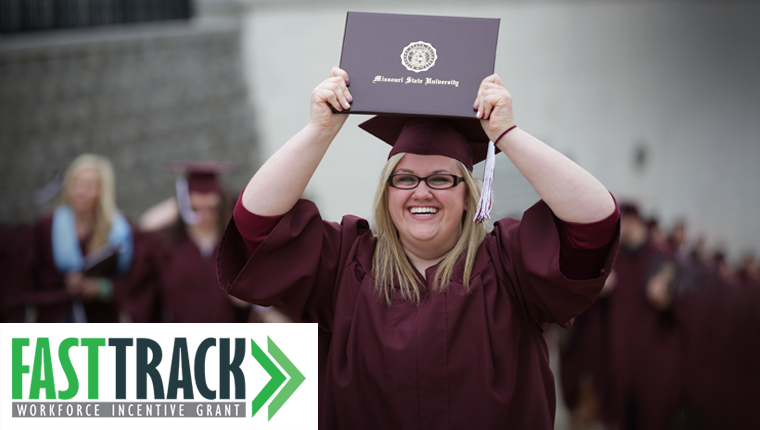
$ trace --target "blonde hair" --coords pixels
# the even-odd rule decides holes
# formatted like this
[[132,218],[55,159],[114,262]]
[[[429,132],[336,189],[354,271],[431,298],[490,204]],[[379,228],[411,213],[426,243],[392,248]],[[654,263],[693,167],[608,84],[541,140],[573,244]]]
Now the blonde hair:
[[106,244],[112,225],[112,218],[118,211],[115,200],[115,177],[113,168],[109,160],[105,157],[92,154],[82,154],[73,161],[66,172],[64,180],[63,191],[59,200],[59,204],[70,204],[68,190],[76,174],[85,169],[92,169],[98,172],[100,180],[100,190],[95,212],[95,223],[92,236],[88,244],[88,249],[92,251]]
[[[373,258],[374,286],[375,292],[384,297],[387,303],[391,305],[394,294],[394,276],[398,279],[401,298],[419,305],[421,298],[421,287],[420,282],[401,244],[396,227],[391,217],[388,204],[388,179],[406,153],[398,153],[389,159],[381,173],[379,185],[375,196],[374,205],[375,221],[377,232],[377,242]],[[473,215],[476,211],[481,192],[481,186],[464,164],[458,163],[468,191],[467,208],[462,221],[462,232],[455,245],[439,264],[434,279],[434,291],[447,291],[453,270],[461,254],[466,251],[463,279],[465,289],[469,291],[469,280],[474,266],[477,250],[490,228],[490,224],[472,222]]]

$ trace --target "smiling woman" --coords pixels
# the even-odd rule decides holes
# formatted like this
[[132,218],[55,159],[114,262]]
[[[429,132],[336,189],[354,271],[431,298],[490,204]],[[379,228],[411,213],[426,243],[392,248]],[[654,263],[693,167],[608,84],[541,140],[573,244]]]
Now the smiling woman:
[[[467,223],[465,217],[466,212],[474,213],[480,194],[480,188],[465,165],[459,161],[445,156],[408,154],[404,152],[393,155],[388,161],[382,175],[375,199],[375,219],[378,232],[378,241],[373,260],[375,271],[375,290],[383,295],[388,303],[392,302],[394,291],[394,276],[398,281],[399,293],[403,299],[418,303],[422,297],[417,276],[423,276],[427,268],[440,262],[435,278],[435,289],[439,291],[447,288],[453,268],[463,250],[467,250],[464,278],[465,288],[469,288],[469,276],[472,271],[477,247],[487,233],[485,224]],[[428,180],[419,182],[414,188],[400,189],[388,180],[394,177],[399,178],[398,173],[408,173],[400,177],[416,174],[449,174],[457,178],[461,177],[464,183],[453,180],[448,185],[457,184],[450,188],[436,189],[430,187]]]
[[[280,306],[297,321],[316,322],[331,334],[329,349],[320,365],[320,429],[553,428],[555,394],[543,329],[552,322],[565,327],[595,300],[609,272],[617,248],[618,216],[615,202],[603,185],[576,164],[514,125],[511,98],[496,74],[484,79],[473,104],[478,119],[463,120],[377,116],[359,126],[392,146],[375,195],[376,237],[365,220],[346,215],[341,224],[322,221],[315,204],[299,198],[346,117],[332,112],[351,108],[347,73],[336,68],[312,93],[310,123],[290,140],[258,170],[241,196],[221,244],[217,263],[221,286],[231,294],[254,304]],[[471,172],[475,163],[484,160],[491,167],[496,148],[507,155],[542,198],[518,220],[507,218],[490,225],[482,221],[491,191],[483,192]],[[289,181],[280,179],[287,170]]]

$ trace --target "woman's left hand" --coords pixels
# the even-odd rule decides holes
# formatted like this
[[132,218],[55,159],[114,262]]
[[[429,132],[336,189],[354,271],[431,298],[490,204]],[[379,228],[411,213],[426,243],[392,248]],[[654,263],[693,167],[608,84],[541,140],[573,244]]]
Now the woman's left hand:
[[64,278],[66,290],[70,295],[75,296],[79,296],[82,287],[81,286],[83,278],[83,273],[74,271],[76,272],[67,272]]
[[[603,220],[615,211],[615,202],[604,186],[588,172],[560,153],[518,127],[496,143],[497,147],[507,156],[559,219],[567,222],[588,223]],[[493,74],[482,81],[473,107],[478,110],[477,115],[485,132],[490,140],[495,142],[504,132],[515,125],[511,97],[498,75]]]
[[512,99],[510,94],[496,73],[484,79],[481,83],[473,108],[477,110],[477,118],[481,119],[481,124],[489,139],[493,141],[499,137],[505,130],[515,125],[512,107]]
[[86,302],[89,302],[97,298],[101,293],[100,289],[99,280],[95,278],[84,276],[81,283],[81,289],[79,295],[82,300]]
[[87,302],[88,302],[95,298],[100,292],[98,281],[98,279],[85,276],[82,272],[68,272],[65,277],[66,290],[73,296],[77,297]]

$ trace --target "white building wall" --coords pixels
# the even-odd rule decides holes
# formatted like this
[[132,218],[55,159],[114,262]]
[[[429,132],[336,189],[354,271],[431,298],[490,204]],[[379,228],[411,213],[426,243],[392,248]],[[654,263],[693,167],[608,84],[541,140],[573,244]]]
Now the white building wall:
[[[339,61],[346,10],[501,18],[496,69],[513,95],[517,124],[566,154],[599,178],[619,199],[637,199],[648,213],[657,214],[666,227],[680,216],[689,222],[690,236],[705,235],[709,245],[723,245],[735,259],[745,250],[760,251],[760,222],[755,214],[760,210],[760,148],[760,58],[757,47],[760,40],[760,5],[740,2],[542,2],[538,4],[519,2],[362,2],[328,1],[316,2],[251,0],[236,4],[244,22],[244,46],[256,128],[261,139],[261,154],[265,159],[308,122],[309,93]],[[372,194],[388,148],[356,127],[366,117],[352,116],[336,140],[306,191],[328,219],[337,220],[347,212],[370,218]],[[504,156],[497,165],[497,205],[502,214],[520,213],[537,198]],[[644,148],[646,161],[640,166],[634,162],[637,148]]]

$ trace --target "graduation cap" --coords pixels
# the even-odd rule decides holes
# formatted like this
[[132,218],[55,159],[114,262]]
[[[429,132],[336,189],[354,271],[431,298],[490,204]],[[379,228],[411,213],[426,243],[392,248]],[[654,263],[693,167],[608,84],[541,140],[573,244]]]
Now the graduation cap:
[[621,201],[618,205],[621,216],[628,215],[632,215],[640,218],[641,216],[639,207],[637,203],[632,201]]
[[207,161],[200,162],[180,161],[169,163],[168,168],[172,172],[181,174],[183,176],[178,177],[175,184],[178,204],[181,216],[186,224],[197,224],[199,220],[197,214],[192,209],[189,199],[190,193],[223,193],[223,187],[218,176],[219,174],[235,172],[239,167],[238,163]]
[[472,118],[448,118],[397,116],[377,116],[360,124],[359,127],[392,146],[389,157],[401,152],[422,155],[443,155],[460,161],[472,172],[473,165],[485,160],[483,188],[474,222],[481,222],[490,217],[493,197],[493,179],[495,163],[495,155],[497,150],[484,131],[478,119]]

